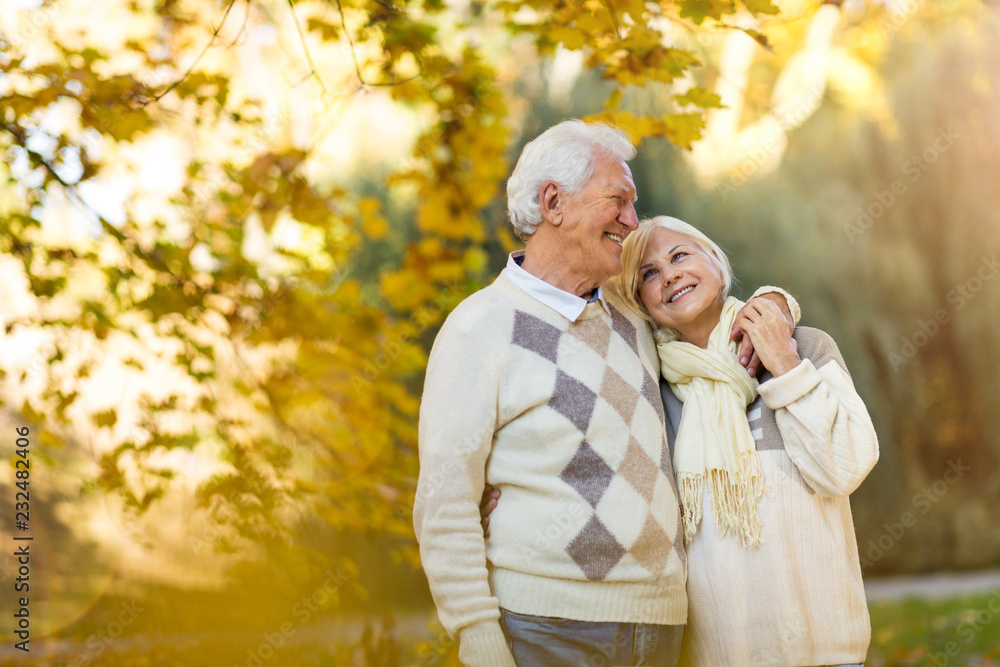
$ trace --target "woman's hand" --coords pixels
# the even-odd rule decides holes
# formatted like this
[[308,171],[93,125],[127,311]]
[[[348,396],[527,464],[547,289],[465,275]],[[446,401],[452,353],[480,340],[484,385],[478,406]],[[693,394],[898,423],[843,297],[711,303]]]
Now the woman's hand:
[[754,343],[749,336],[743,336],[743,329],[749,322],[746,316],[748,311],[756,311],[756,305],[764,301],[768,301],[776,305],[786,322],[789,335],[793,332],[795,323],[790,311],[787,301],[783,295],[777,292],[768,292],[759,296],[751,298],[737,314],[730,336],[732,340],[742,340],[738,353],[739,360],[751,376],[756,376],[761,361],[754,347]]
[[484,534],[488,533],[489,520],[489,516],[497,506],[501,494],[500,490],[495,488],[489,484],[486,484],[480,504],[481,522]]
[[797,343],[792,337],[787,318],[773,302],[765,299],[753,299],[741,312],[741,330],[750,338],[755,354],[759,356],[761,364],[776,377],[784,374],[796,367],[801,360],[797,352]]

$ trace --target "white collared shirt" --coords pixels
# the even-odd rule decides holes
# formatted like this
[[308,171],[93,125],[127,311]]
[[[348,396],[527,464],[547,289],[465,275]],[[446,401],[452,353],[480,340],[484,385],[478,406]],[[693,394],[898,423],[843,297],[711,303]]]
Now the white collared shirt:
[[520,265],[523,260],[525,251],[521,250],[510,253],[506,267],[510,280],[527,294],[567,318],[572,322],[576,321],[590,302],[598,301],[610,315],[610,309],[604,298],[602,288],[598,287],[593,298],[589,300],[560,289],[524,270]]

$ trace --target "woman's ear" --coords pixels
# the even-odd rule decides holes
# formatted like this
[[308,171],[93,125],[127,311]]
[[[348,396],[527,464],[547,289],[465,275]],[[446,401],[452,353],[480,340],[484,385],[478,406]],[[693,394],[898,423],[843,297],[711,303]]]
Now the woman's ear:
[[560,186],[553,181],[549,180],[542,183],[540,187],[538,200],[540,205],[541,215],[545,221],[556,226],[560,225],[562,221],[563,215],[562,207],[565,200],[564,194]]

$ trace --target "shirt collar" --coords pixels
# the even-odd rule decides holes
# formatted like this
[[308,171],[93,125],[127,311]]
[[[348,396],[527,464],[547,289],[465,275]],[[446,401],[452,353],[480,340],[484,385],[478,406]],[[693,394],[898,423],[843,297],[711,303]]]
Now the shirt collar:
[[584,311],[588,304],[597,300],[610,315],[610,309],[604,298],[602,287],[598,287],[593,298],[589,301],[583,298],[560,289],[524,270],[520,265],[524,258],[524,250],[510,253],[506,267],[510,280],[527,294],[565,317],[572,322],[576,321]]

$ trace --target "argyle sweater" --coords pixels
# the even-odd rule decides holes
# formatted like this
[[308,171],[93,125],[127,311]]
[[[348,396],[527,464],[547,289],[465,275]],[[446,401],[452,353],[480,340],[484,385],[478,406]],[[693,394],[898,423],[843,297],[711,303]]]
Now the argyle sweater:
[[[459,639],[460,658],[465,665],[514,665],[498,621],[500,607],[521,613],[586,621],[683,624],[687,616],[683,538],[658,384],[659,364],[648,325],[612,301],[590,303],[574,323],[512,284],[505,269],[493,284],[465,300],[447,319],[435,341],[428,365],[420,413],[419,440],[421,465],[414,510],[414,524],[423,563],[442,625]],[[478,507],[485,481],[502,489],[502,501],[490,517],[490,533],[484,540]]]
[[[818,329],[798,327],[794,333],[802,363],[780,377],[763,374],[757,399],[748,406],[747,415],[767,489],[759,501],[763,543],[760,547],[743,547],[734,535],[721,536],[716,529],[710,495],[705,491],[701,527],[688,547],[690,612],[684,640],[687,663],[695,666],[788,667],[863,663],[871,634],[849,497],[878,460],[878,439],[865,405],[856,391],[834,340]],[[661,387],[671,443],[679,425],[683,406],[664,381]]]

